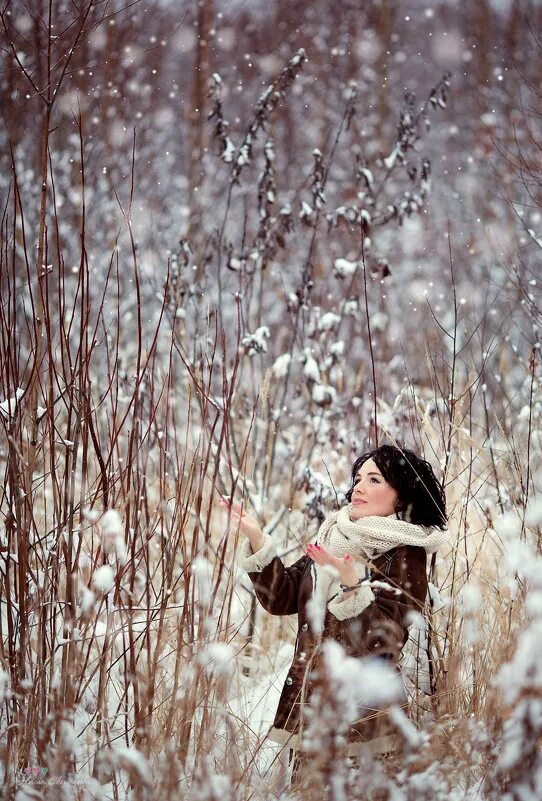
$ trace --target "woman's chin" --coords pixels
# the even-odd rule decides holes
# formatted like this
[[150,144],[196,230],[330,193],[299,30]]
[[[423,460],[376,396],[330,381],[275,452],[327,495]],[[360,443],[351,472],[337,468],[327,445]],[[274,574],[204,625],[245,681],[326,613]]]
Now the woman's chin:
[[369,511],[365,508],[365,504],[361,505],[352,505],[350,512],[350,518],[354,520],[370,515]]

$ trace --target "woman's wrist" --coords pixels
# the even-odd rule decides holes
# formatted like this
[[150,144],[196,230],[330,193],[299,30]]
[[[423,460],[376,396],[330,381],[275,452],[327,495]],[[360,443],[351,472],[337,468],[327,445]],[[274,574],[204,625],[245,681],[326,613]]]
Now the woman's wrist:
[[358,574],[352,571],[353,572],[343,573],[340,576],[340,582],[341,586],[346,586],[351,587],[349,586],[357,585],[360,580],[360,578]]
[[253,554],[262,548],[265,542],[265,537],[262,531],[255,533],[248,537]]
[[340,587],[344,595],[349,595],[353,592],[360,588],[360,587],[364,579],[358,579],[357,583],[347,585],[340,583]]

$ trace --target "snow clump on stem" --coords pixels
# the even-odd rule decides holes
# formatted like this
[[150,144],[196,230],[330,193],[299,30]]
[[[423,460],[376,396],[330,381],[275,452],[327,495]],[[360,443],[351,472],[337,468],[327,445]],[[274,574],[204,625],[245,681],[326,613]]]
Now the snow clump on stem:
[[270,332],[268,326],[260,326],[254,333],[245,335],[241,340],[241,344],[249,356],[253,356],[257,354],[267,352],[267,340],[270,336]]
[[113,587],[115,582],[113,569],[108,565],[103,565],[95,571],[92,577],[92,586],[97,590],[107,594]]

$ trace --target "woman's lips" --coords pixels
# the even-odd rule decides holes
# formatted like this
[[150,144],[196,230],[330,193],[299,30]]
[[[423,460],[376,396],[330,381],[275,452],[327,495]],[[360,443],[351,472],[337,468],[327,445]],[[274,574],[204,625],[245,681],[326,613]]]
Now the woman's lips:
[[365,500],[360,499],[357,499],[353,500],[353,502],[354,505],[359,505],[367,503]]

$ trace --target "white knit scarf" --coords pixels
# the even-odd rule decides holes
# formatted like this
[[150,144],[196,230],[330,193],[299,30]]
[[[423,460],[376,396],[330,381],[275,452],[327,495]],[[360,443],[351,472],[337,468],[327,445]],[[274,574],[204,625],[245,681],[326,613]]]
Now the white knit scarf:
[[[349,504],[328,516],[321,525],[317,535],[317,544],[322,545],[334,555],[340,557],[348,553],[364,563],[395,547],[406,545],[423,547],[428,554],[433,553],[447,540],[447,533],[437,528],[421,526],[398,519],[395,514],[387,516],[369,516],[351,521],[350,514],[353,507]],[[339,589],[339,581],[331,568],[313,564],[313,573],[314,597],[319,599],[320,604],[325,604]]]

